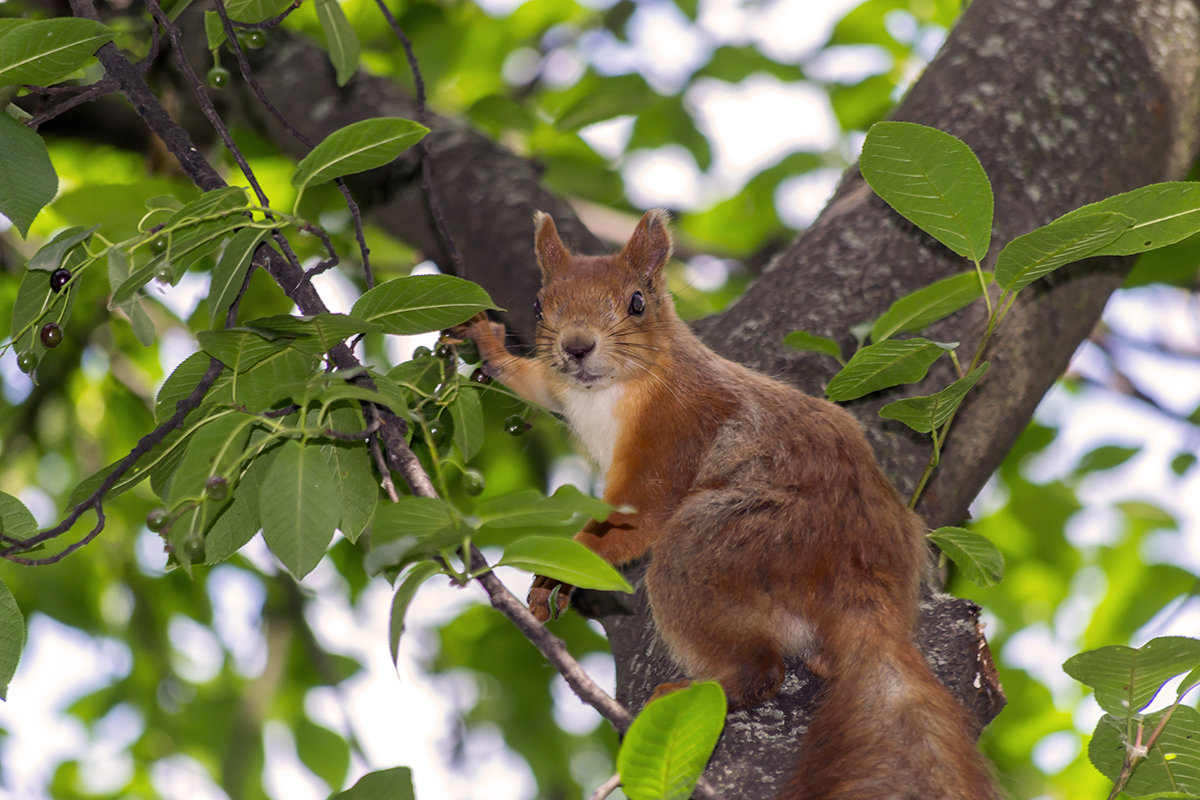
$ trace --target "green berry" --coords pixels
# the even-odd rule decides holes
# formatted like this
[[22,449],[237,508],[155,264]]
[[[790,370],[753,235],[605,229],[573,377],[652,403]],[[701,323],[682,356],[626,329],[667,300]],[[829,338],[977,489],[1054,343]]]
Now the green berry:
[[203,536],[199,534],[188,535],[183,544],[184,552],[191,561],[198,561],[203,560],[205,553],[205,541]]
[[225,87],[228,83],[230,79],[230,74],[229,70],[219,66],[215,66],[207,72],[207,80],[210,86],[217,89]]
[[418,346],[413,350],[412,357],[413,360],[421,359],[430,357],[433,351],[429,348],[424,346]]
[[434,419],[426,424],[426,428],[430,439],[435,446],[439,446],[445,442],[447,435],[447,428],[445,424],[439,420]]
[[520,415],[511,415],[505,421],[504,428],[507,433],[512,436],[522,436],[530,426],[525,421]]
[[65,284],[70,280],[72,273],[67,269],[63,268],[59,268],[52,273],[50,279],[50,284],[52,291],[56,292],[60,291]]
[[20,370],[24,373],[29,374],[33,372],[37,365],[37,359],[31,352],[26,352],[18,355],[17,363]]
[[168,512],[164,509],[155,509],[149,513],[146,519],[146,525],[149,530],[156,533],[161,533],[166,529],[169,517]]
[[172,271],[167,267],[163,267],[158,270],[155,275],[155,279],[162,283],[172,283],[174,279]]
[[42,327],[40,333],[40,338],[43,345],[48,349],[52,349],[58,346],[62,342],[63,334],[60,327],[55,322],[49,322]]
[[251,30],[244,37],[244,45],[249,48],[254,49],[259,49],[263,47],[267,44],[267,38],[265,33],[260,30]]
[[228,482],[223,476],[212,476],[207,479],[205,486],[205,490],[206,494],[210,499],[218,501],[224,500],[228,495]]
[[156,253],[161,253],[167,250],[169,243],[169,238],[166,236],[160,236],[151,241],[151,249]]
[[483,475],[478,469],[468,468],[462,473],[462,486],[465,493],[469,496],[477,496],[482,493],[485,487],[485,480]]

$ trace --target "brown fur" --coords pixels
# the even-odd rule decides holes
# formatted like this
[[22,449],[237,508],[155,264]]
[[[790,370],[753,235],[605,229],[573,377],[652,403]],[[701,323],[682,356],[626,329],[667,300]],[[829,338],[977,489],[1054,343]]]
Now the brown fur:
[[[537,215],[535,242],[543,278],[536,357],[515,358],[502,347],[502,328],[477,318],[467,328],[492,373],[521,395],[564,415],[602,463],[611,450],[604,499],[637,510],[588,524],[576,538],[616,565],[654,551],[645,580],[656,624],[675,658],[692,679],[720,681],[733,708],[749,707],[776,694],[784,677],[784,654],[801,655],[827,685],[802,746],[799,763],[781,798],[801,800],[988,800],[997,796],[984,761],[975,749],[965,708],[935,679],[913,642],[919,579],[926,554],[920,521],[903,503],[880,470],[857,423],[840,408],[719,357],[703,345],[676,315],[662,272],[672,250],[664,212],[648,212],[621,253],[605,257],[576,257],[563,245],[549,216]],[[559,587],[559,610],[564,610],[570,588],[539,576],[530,591],[531,610],[545,621],[552,590]],[[634,293],[640,293],[645,309],[636,315]]]

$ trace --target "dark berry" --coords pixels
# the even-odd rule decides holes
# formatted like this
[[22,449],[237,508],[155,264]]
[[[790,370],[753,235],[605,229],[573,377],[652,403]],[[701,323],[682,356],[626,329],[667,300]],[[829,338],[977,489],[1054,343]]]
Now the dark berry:
[[149,530],[156,533],[160,533],[166,529],[168,520],[168,512],[164,509],[156,509],[148,514],[145,524]]
[[429,348],[424,346],[418,346],[413,350],[412,357],[413,360],[421,359],[430,357],[433,351]]
[[473,382],[485,385],[490,383],[491,379],[482,368],[477,368],[471,373],[470,380]]
[[504,428],[507,433],[512,436],[520,436],[524,434],[529,427],[523,418],[519,415],[511,415],[505,421]]
[[37,359],[31,352],[26,352],[18,355],[17,363],[20,370],[24,373],[29,374],[33,372],[37,365]]
[[70,280],[72,274],[69,269],[59,268],[54,271],[50,277],[50,284],[52,291],[56,292],[60,291],[65,284]]
[[439,359],[450,361],[456,358],[456,354],[455,347],[448,343],[441,343],[437,345],[436,354]]
[[210,499],[218,501],[224,500],[228,495],[228,482],[223,476],[212,476],[207,479],[205,486],[205,490],[206,494]]
[[183,548],[185,553],[191,561],[196,561],[203,560],[205,553],[205,544],[204,537],[199,534],[188,535],[183,544]]
[[243,41],[246,47],[253,49],[259,49],[265,46],[267,42],[267,38],[264,32],[257,30],[252,30],[246,34]]
[[225,87],[228,83],[230,79],[230,74],[229,70],[219,66],[215,66],[207,72],[207,81],[211,87],[219,89]]
[[42,327],[40,333],[40,338],[42,343],[46,348],[51,349],[55,348],[62,342],[63,334],[60,327],[55,322],[49,322]]
[[485,485],[484,477],[480,471],[472,468],[467,468],[462,475],[462,486],[465,493],[469,496],[477,496],[483,492]]
[[440,421],[435,419],[426,423],[426,428],[430,439],[435,446],[439,446],[445,442],[447,434],[447,428],[445,424]]

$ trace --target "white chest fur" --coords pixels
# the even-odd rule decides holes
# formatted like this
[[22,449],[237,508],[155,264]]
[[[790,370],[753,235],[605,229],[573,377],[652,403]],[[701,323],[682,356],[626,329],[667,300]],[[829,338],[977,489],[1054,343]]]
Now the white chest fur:
[[618,383],[605,388],[595,389],[568,388],[560,399],[565,417],[592,457],[606,473],[611,465],[618,432],[617,409],[625,388]]

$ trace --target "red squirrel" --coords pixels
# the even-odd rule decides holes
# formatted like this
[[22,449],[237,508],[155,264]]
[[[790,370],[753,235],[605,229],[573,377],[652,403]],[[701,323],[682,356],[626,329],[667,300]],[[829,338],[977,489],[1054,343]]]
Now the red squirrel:
[[[720,681],[732,710],[752,706],[776,694],[785,675],[784,655],[800,656],[825,685],[781,800],[992,800],[998,797],[987,764],[975,747],[968,712],[933,675],[914,641],[920,578],[928,556],[920,519],[906,507],[879,467],[858,424],[844,409],[725,359],[708,349],[676,314],[663,271],[673,250],[666,211],[647,212],[620,253],[600,257],[572,255],[548,214],[535,214],[535,249],[544,282],[537,301],[536,354],[526,360],[505,350],[503,327],[478,316],[459,332],[476,343],[486,370],[522,397],[563,416],[604,472],[606,502],[635,510],[588,523],[575,538],[616,566],[653,553],[644,581],[656,626],[673,656],[690,679]],[[529,593],[530,610],[543,621],[566,608],[570,587],[538,575]]]

